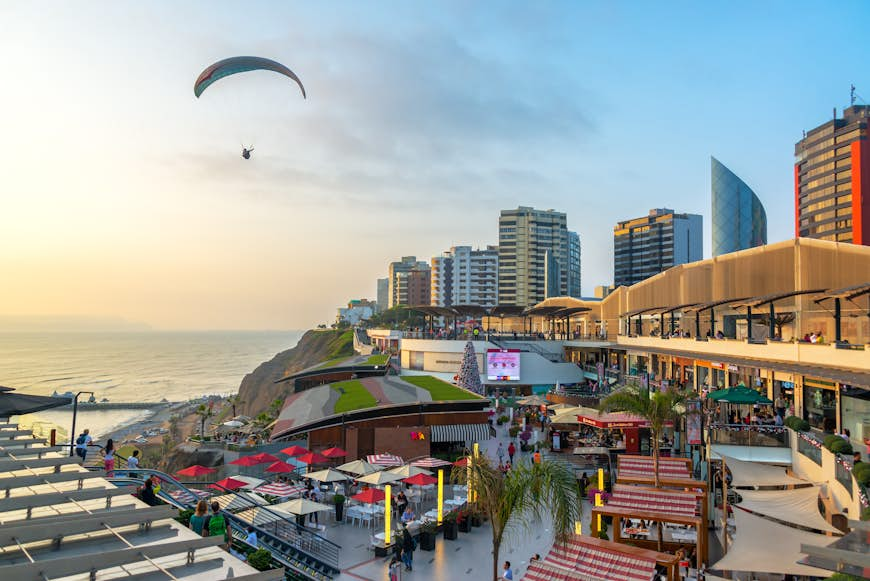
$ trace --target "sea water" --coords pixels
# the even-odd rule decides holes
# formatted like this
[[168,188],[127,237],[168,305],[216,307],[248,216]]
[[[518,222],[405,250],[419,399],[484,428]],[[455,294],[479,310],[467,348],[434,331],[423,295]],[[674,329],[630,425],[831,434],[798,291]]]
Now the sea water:
[[[112,402],[133,402],[186,401],[206,395],[227,395],[236,391],[244,375],[279,352],[294,347],[303,331],[266,331],[260,332],[222,331],[215,332],[39,333],[0,333],[0,385],[13,388],[20,393],[46,395],[92,391],[98,402],[104,398]],[[97,436],[148,417],[152,412],[145,410],[88,411],[79,409],[76,429],[87,427]],[[22,424],[35,424],[38,429],[55,425],[69,429],[72,408],[60,408],[22,417]],[[82,395],[80,402],[90,396]]]

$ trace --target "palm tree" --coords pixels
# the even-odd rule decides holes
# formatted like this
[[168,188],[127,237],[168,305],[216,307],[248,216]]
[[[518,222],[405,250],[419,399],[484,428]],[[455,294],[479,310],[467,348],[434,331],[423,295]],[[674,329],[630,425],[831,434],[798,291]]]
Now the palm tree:
[[200,404],[196,411],[196,415],[200,416],[201,426],[200,434],[203,442],[205,438],[205,424],[208,418],[210,418],[213,414],[212,406],[204,404]]
[[237,416],[236,409],[239,405],[247,403],[240,398],[240,394],[236,393],[228,397],[227,401],[231,406],[233,419]]
[[470,479],[477,494],[475,509],[490,519],[492,531],[493,581],[497,581],[499,577],[499,551],[505,535],[527,530],[545,514],[551,516],[557,541],[564,541],[580,518],[581,507],[575,476],[571,470],[560,464],[544,460],[539,463],[517,462],[510,471],[504,474],[494,466],[487,457],[481,456],[470,462],[469,468],[455,467],[452,474],[457,481],[466,482]]
[[[600,404],[600,413],[612,411],[624,411],[643,418],[649,421],[653,447],[654,487],[660,487],[659,462],[659,440],[665,424],[670,421],[676,422],[685,412],[684,404],[688,394],[675,388],[670,388],[664,391],[651,392],[636,385],[629,385],[607,396]],[[658,550],[662,551],[662,523],[657,521],[658,537]]]

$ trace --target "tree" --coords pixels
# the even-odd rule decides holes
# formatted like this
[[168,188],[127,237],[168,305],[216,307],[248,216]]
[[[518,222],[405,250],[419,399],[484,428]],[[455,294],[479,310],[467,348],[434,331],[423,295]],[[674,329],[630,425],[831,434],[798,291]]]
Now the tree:
[[204,441],[205,435],[205,425],[207,420],[214,415],[211,404],[206,404],[204,403],[199,405],[196,411],[196,415],[200,416],[201,426],[200,434]]
[[501,545],[506,535],[527,531],[545,514],[552,518],[555,535],[557,542],[564,541],[573,530],[575,521],[580,520],[581,507],[576,480],[572,471],[561,464],[545,460],[538,463],[518,462],[507,474],[497,469],[485,455],[471,460],[468,468],[458,467],[453,469],[453,476],[456,480],[467,483],[470,479],[477,497],[472,507],[489,518],[492,532],[493,581],[498,581],[500,562],[499,555]]
[[[781,338],[784,325],[792,323],[795,319],[795,313],[791,312],[783,312],[779,313],[775,313],[773,321],[777,335]],[[759,320],[765,327],[770,325],[770,315],[762,315]]]
[[484,391],[480,378],[480,373],[477,360],[472,342],[469,340],[465,345],[463,357],[459,371],[457,385],[472,392],[483,395]]
[[233,418],[237,417],[237,406],[247,403],[240,398],[240,394],[236,393],[228,397],[227,401],[231,405]]
[[[629,385],[607,396],[600,404],[600,413],[612,411],[623,411],[646,419],[650,424],[653,452],[654,486],[660,488],[659,461],[659,441],[665,425],[669,421],[677,422],[685,411],[684,404],[687,398],[687,393],[672,387],[664,391],[651,392],[636,385]],[[662,549],[662,523],[657,522],[659,551]]]

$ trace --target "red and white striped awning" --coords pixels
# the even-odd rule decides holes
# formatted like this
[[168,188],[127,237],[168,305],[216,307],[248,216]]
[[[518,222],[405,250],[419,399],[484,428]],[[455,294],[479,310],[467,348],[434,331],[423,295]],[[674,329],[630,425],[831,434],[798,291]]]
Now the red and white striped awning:
[[367,455],[367,459],[368,463],[387,467],[404,466],[404,460],[400,457],[387,453],[382,454]]
[[281,498],[285,498],[300,494],[307,488],[303,485],[291,485],[279,482],[274,482],[272,483],[264,484],[256,488],[255,492]]
[[[642,457],[636,456],[626,457],[618,456],[617,473],[619,477],[650,477],[654,472],[654,461],[652,457]],[[677,458],[673,458],[659,457],[658,470],[660,476],[668,478],[690,479],[692,477],[685,461]]]
[[607,502],[607,507],[632,509],[641,512],[651,512],[689,517],[696,516],[697,494],[673,490],[661,489],[649,489],[633,486],[616,484],[613,489],[613,494]]
[[654,559],[647,559],[619,551],[619,544],[574,535],[563,544],[556,543],[543,561],[531,564],[523,579],[534,581],[580,581],[605,579],[615,581],[648,581],[652,576],[656,563]]

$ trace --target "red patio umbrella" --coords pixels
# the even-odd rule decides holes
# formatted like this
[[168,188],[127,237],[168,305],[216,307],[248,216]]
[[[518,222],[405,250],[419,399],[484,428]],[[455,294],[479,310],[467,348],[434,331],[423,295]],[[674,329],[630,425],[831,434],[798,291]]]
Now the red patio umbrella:
[[425,474],[421,473],[405,479],[403,481],[408,484],[417,485],[424,485],[433,484],[439,481],[435,477]]
[[233,490],[241,488],[248,485],[249,483],[245,481],[240,480],[230,477],[228,477],[213,484],[208,487],[211,488],[220,490],[225,489]]
[[216,469],[211,468],[199,465],[193,465],[191,466],[180,470],[175,474],[183,476],[197,477],[203,475],[210,474],[216,472]]
[[281,450],[281,453],[285,454],[292,457],[299,456],[308,453],[309,451],[306,447],[295,445]]
[[453,463],[454,466],[461,467],[467,467],[468,465],[468,457],[466,456],[454,462]]
[[370,488],[351,496],[352,499],[367,503],[376,503],[385,500],[385,494],[382,490],[374,488]]
[[291,473],[295,471],[295,467],[294,466],[282,461],[278,461],[273,463],[265,469],[265,472],[274,473]]
[[328,458],[336,458],[345,457],[348,453],[342,449],[338,447],[332,447],[322,451],[322,455]]
[[329,461],[329,459],[321,454],[312,452],[299,456],[295,459],[298,461],[308,465],[324,463]]
[[281,461],[281,459],[273,455],[263,452],[261,452],[250,457],[256,460],[259,464],[268,463],[272,463]]
[[260,464],[261,462],[257,461],[254,456],[245,456],[237,459],[229,463],[229,464],[241,466],[248,466],[248,467]]

